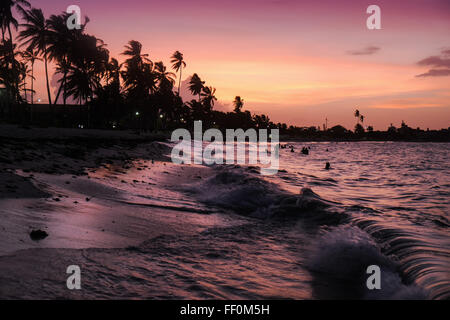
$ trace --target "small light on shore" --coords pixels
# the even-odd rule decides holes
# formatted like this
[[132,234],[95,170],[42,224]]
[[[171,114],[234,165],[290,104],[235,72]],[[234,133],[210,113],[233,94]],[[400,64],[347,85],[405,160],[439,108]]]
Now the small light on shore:
[[161,113],[160,118],[163,118],[163,115]]
[[139,116],[140,113],[138,112],[134,113],[137,115],[135,116]]

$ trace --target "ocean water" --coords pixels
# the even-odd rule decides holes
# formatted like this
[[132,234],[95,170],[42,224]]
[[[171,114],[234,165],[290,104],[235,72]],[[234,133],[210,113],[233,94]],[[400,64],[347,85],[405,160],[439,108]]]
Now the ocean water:
[[[48,215],[66,213],[67,223],[87,225],[105,221],[105,213],[115,217],[115,224],[104,228],[118,228],[115,233],[125,239],[135,238],[133,242],[107,237],[101,232],[88,236],[78,236],[75,229],[66,229],[58,241],[52,242],[52,235],[58,236],[58,229],[48,222],[50,236],[36,247],[0,255],[0,298],[181,299],[450,299],[450,163],[450,143],[361,142],[291,143],[296,151],[280,149],[280,171],[274,176],[261,176],[258,166],[217,165],[213,166],[164,164],[136,159],[130,169],[103,166],[89,173],[89,178],[67,185],[45,175],[35,177],[50,191],[81,199],[89,192],[96,195],[85,207],[76,209],[68,202],[45,207]],[[73,264],[80,265],[82,272],[82,290],[67,290],[65,267]],[[381,269],[381,290],[368,290],[366,285],[368,265],[378,265]],[[310,148],[309,156],[299,153],[303,145]],[[330,162],[331,170],[325,170],[325,162]],[[80,213],[74,220],[74,210]]]

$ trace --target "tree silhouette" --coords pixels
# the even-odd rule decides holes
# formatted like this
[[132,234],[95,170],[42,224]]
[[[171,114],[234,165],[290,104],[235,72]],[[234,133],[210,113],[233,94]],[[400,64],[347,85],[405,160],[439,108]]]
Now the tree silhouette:
[[18,76],[19,90],[21,87],[24,93],[24,99],[25,103],[28,103],[28,95],[27,82],[26,80],[28,76],[31,76],[31,70],[25,60],[24,62],[19,62],[18,69]]
[[201,100],[201,94],[204,87],[204,84],[205,82],[201,80],[201,78],[195,73],[194,73],[191,78],[189,82],[189,89],[193,95],[198,95],[199,97],[199,103]]
[[359,122],[360,114],[360,112],[357,108],[354,113],[354,115],[357,119],[358,123]]
[[116,83],[120,84],[120,65],[117,59],[113,58],[111,58],[109,62],[106,66],[106,72],[105,76],[106,80],[106,85],[108,85],[112,83]]
[[210,86],[208,87],[203,87],[201,94],[201,95],[203,98],[202,102],[203,102],[205,106],[208,111],[211,111],[214,104],[217,99],[215,96],[216,89]]
[[[365,117],[364,114],[363,116],[357,108],[354,113],[354,115],[357,119],[357,125],[355,127],[355,134],[356,132],[357,128],[360,133],[361,129],[360,131],[361,127],[363,130],[362,130],[364,133],[364,127],[362,125],[364,121]],[[361,124],[359,123],[360,121],[361,123]]]
[[109,52],[104,47],[103,41],[93,36],[83,34],[81,38],[76,41],[75,48],[76,54],[73,55],[72,60],[67,77],[67,94],[72,96],[81,103],[82,101],[86,102],[93,99],[93,92],[99,87],[102,76],[106,73],[106,69],[109,59]]
[[55,98],[55,105],[62,91],[63,93],[63,104],[66,105],[67,92],[66,83],[67,75],[71,67],[74,57],[77,53],[75,53],[77,41],[81,41],[86,25],[90,20],[86,17],[85,19],[85,23],[81,25],[80,29],[69,30],[66,23],[71,14],[65,13],[65,12],[59,15],[53,15],[47,20],[48,30],[49,30],[48,49],[47,47],[49,61],[56,61],[57,67],[56,71],[63,75],[57,94]]
[[6,90],[7,96],[8,101],[10,102],[11,98],[14,98],[16,102],[20,102],[20,96],[19,87],[20,79],[23,73],[22,68],[21,62],[16,59],[20,56],[20,52],[16,51],[16,45],[9,41],[3,41],[0,46],[0,84],[4,85]]
[[182,73],[182,69],[186,67],[186,64],[184,60],[183,59],[183,55],[181,52],[177,51],[172,55],[170,63],[171,62],[173,64],[172,67],[176,72],[180,72],[179,78],[178,93],[178,97],[180,94],[181,83]]
[[139,41],[131,40],[125,47],[125,51],[121,54],[130,57],[126,59],[125,64],[129,66],[134,66],[139,68],[143,68],[142,67],[144,63],[152,64],[152,60],[148,59],[149,54],[142,54],[142,45]]
[[359,123],[358,122],[355,126],[355,127],[354,131],[356,135],[360,135],[364,134],[365,131],[363,126]]
[[19,33],[19,40],[24,40],[23,45],[28,46],[28,49],[33,50],[39,55],[43,57],[44,61],[46,78],[46,84],[48,97],[48,101],[50,105],[52,104],[49,81],[48,72],[48,49],[47,51],[49,36],[49,32],[47,22],[41,9],[32,8],[31,10],[26,11],[22,11],[25,23],[21,25],[24,29]]
[[[17,31],[19,24],[17,20],[13,15],[13,8],[20,12],[24,12],[25,11],[24,7],[29,7],[31,6],[29,2],[25,0],[2,0],[0,7],[0,26],[2,30],[2,41],[5,42],[5,31],[8,31],[9,36],[8,40],[10,43],[9,47],[8,47],[10,51],[8,56],[9,58],[9,65],[12,69],[15,67],[14,62],[14,50],[15,46],[13,42],[12,32],[11,27],[12,27]],[[20,99],[19,92],[19,83],[15,82],[13,85],[15,89],[16,95],[16,99]]]
[[240,113],[242,108],[244,104],[244,100],[239,96],[236,96],[233,102],[234,108],[234,112],[239,113]]
[[147,99],[150,92],[154,92],[156,85],[156,76],[153,70],[153,62],[148,58],[149,54],[142,54],[142,46],[140,42],[132,40],[125,47],[125,51],[121,54],[128,56],[123,65],[126,69],[120,73],[124,81],[124,89],[126,90],[129,97],[135,99]]
[[174,84],[176,75],[172,72],[168,72],[166,66],[164,66],[163,62],[159,61],[161,62],[156,62],[154,66],[154,70],[158,84],[160,90],[165,91],[172,90]]
[[29,48],[23,52],[22,55],[26,62],[29,62],[31,65],[31,73],[30,77],[31,81],[31,91],[30,89],[31,95],[31,103],[33,106],[34,102],[34,79],[35,81],[34,72],[34,65],[36,60],[41,60],[38,55],[32,48]]
[[24,11],[26,6],[27,8],[31,7],[29,2],[25,0],[2,0],[0,7],[0,24],[2,31],[2,40],[5,41],[5,31],[8,31],[9,37],[9,41],[13,42],[12,41],[12,36],[11,25],[16,31],[19,25],[18,21],[15,18],[12,13],[14,8],[20,11]]

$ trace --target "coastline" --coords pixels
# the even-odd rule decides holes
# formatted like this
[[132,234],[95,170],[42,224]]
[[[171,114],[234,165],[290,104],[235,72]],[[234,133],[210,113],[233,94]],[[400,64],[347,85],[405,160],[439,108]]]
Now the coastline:
[[47,128],[32,128],[9,125],[0,125],[0,171],[7,169],[14,170],[22,169],[27,171],[42,172],[52,174],[67,174],[84,175],[86,168],[93,168],[103,164],[128,161],[134,158],[161,160],[165,158],[151,148],[143,149],[141,145],[159,141],[165,141],[167,137],[163,134],[137,134],[130,131],[99,130],[91,129]]
[[[99,173],[112,176],[142,170],[143,166],[151,166],[155,179],[162,179],[162,171],[166,169],[167,158],[163,155],[167,152],[167,146],[158,142],[164,140],[162,135],[156,134],[139,135],[128,132],[120,132],[93,130],[22,128],[11,126],[0,126],[0,212],[2,219],[0,226],[0,256],[24,249],[46,247],[102,247],[131,245],[146,239],[148,234],[165,232],[164,223],[160,223],[158,227],[150,226],[153,221],[143,225],[148,227],[128,231],[130,224],[137,224],[139,218],[126,210],[126,205],[113,206],[107,199],[119,199],[121,195],[119,190],[101,184]],[[34,241],[29,234],[33,230],[42,230],[50,235],[41,241]]]

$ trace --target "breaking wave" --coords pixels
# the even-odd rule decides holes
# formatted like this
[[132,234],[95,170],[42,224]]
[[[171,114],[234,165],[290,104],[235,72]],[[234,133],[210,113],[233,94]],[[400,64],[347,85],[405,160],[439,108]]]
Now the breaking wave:
[[193,194],[202,202],[208,205],[222,208],[238,214],[261,219],[271,218],[276,219],[299,218],[321,224],[338,224],[343,222],[349,217],[337,207],[337,203],[325,200],[308,188],[302,188],[298,194],[292,194],[279,188],[278,186],[259,177],[253,167],[247,168],[235,166],[223,166],[214,168],[215,172],[211,177],[194,185],[190,185],[184,190]]
[[[276,185],[261,178],[253,167],[221,166],[214,169],[214,174],[207,179],[189,186],[189,190],[203,203],[253,218],[276,220],[296,219],[314,226],[332,228],[326,230],[322,237],[317,240],[318,245],[312,248],[313,253],[310,259],[309,268],[314,276],[313,287],[318,298],[389,299],[448,299],[450,295],[449,260],[450,256],[448,250],[440,248],[440,243],[432,244],[418,234],[409,233],[405,230],[391,227],[370,219],[377,216],[381,213],[365,206],[346,206],[322,198],[309,188],[301,188],[299,194],[293,194],[281,189]],[[368,276],[365,269],[370,265],[377,265],[381,268],[382,290],[368,290],[365,280]],[[335,291],[329,289],[334,286]]]
[[[399,263],[383,254],[380,248],[368,234],[355,227],[346,226],[336,228],[327,232],[319,239],[308,264],[313,276],[313,291],[316,298],[323,299],[428,299],[428,293],[421,287],[404,281]],[[369,290],[365,283],[369,275],[366,268],[374,264],[380,268],[381,289]]]

